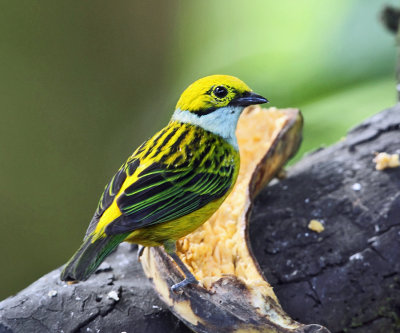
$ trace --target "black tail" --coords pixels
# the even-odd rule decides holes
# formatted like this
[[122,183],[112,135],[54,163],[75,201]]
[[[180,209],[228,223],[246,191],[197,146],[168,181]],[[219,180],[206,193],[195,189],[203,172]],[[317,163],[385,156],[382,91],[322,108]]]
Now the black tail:
[[85,238],[84,242],[78,250],[68,262],[61,274],[60,278],[64,281],[85,281],[97,268],[105,258],[108,255],[126,238],[128,234],[119,234],[102,237],[92,242],[92,235]]

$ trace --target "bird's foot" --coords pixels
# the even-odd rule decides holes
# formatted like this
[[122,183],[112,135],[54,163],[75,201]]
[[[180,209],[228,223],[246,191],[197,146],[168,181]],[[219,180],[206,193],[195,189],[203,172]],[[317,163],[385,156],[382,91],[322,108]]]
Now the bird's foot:
[[183,288],[189,284],[197,284],[200,282],[192,275],[190,276],[189,276],[180,282],[176,284],[174,284],[171,288],[171,290],[175,293],[176,293]]

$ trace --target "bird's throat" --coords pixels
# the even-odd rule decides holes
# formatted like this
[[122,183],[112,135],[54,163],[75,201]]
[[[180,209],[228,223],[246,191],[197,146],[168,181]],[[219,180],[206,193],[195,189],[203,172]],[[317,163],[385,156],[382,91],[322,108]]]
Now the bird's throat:
[[190,124],[201,127],[205,130],[220,136],[233,146],[238,151],[238,146],[235,132],[238,120],[243,110],[243,107],[236,107],[228,106],[217,109],[209,114],[201,115],[201,116],[185,110],[176,109],[171,120]]

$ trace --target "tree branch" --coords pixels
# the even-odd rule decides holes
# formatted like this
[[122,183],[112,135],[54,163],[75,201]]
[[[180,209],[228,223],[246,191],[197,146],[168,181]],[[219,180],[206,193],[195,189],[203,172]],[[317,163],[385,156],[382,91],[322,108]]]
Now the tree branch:
[[[291,168],[286,179],[275,182],[261,192],[256,201],[251,222],[251,241],[254,252],[268,280],[272,284],[285,311],[301,322],[317,322],[327,327],[333,332],[394,332],[399,329],[400,287],[400,263],[398,259],[400,251],[400,168],[376,171],[372,160],[375,152],[393,152],[400,147],[400,106],[396,106],[369,119],[351,131],[345,140],[331,147],[314,152]],[[0,302],[0,332],[176,332],[185,333],[191,331],[174,317],[160,301],[145,277],[133,251],[127,245],[123,245],[105,261],[98,272],[86,282],[68,286],[59,280],[60,268],[49,273],[18,294]],[[311,218],[323,221],[326,230],[319,234],[306,228]]]

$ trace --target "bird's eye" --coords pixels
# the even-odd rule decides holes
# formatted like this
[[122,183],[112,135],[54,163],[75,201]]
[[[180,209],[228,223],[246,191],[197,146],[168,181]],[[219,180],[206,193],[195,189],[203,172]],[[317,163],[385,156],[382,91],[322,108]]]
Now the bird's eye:
[[214,90],[214,94],[217,98],[221,98],[225,97],[228,93],[228,90],[223,86],[217,86]]

